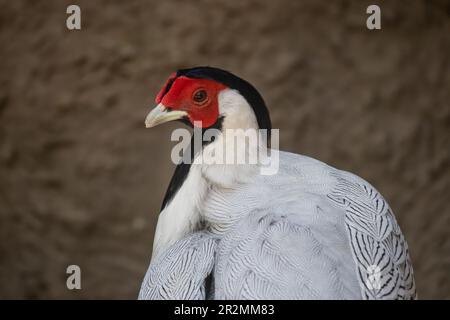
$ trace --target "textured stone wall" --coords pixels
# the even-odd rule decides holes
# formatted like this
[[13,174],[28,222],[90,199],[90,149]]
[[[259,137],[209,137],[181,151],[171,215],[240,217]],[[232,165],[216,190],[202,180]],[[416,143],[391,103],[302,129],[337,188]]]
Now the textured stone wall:
[[[365,8],[374,1],[208,1],[204,0],[174,1],[77,1],[82,10],[82,30],[70,32],[65,28],[66,8],[72,1],[2,1],[0,13],[0,270],[0,298],[135,298],[150,257],[154,229],[160,204],[174,167],[170,160],[170,133],[176,123],[145,131],[143,122],[157,92],[170,72],[180,67],[211,65],[228,69],[253,83],[265,98],[271,112],[274,127],[280,129],[281,149],[308,155],[362,176],[377,187],[390,203],[409,243],[420,298],[450,298],[450,1],[375,1],[382,8],[382,31],[371,32],[365,28]],[[65,267],[76,263],[82,267],[82,291],[70,292],[65,287]]]

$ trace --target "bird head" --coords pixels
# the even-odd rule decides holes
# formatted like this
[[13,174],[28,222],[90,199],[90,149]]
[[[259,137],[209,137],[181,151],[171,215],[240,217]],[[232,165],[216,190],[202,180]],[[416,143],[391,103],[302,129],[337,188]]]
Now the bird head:
[[153,127],[159,124],[175,120],[180,120],[193,127],[199,127],[206,129],[213,127],[217,127],[219,122],[228,121],[229,127],[246,129],[254,122],[258,129],[267,129],[270,135],[271,124],[269,114],[263,99],[256,89],[249,83],[227,71],[211,67],[197,67],[186,69],[181,69],[171,74],[155,99],[157,105],[147,116],[145,122],[147,128]]

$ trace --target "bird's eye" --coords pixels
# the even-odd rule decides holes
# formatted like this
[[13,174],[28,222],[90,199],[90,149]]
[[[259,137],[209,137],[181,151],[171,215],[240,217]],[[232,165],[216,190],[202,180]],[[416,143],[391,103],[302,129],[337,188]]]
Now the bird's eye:
[[202,89],[198,89],[200,90],[195,91],[192,98],[194,102],[194,103],[198,104],[202,104],[206,102],[208,97],[206,90]]

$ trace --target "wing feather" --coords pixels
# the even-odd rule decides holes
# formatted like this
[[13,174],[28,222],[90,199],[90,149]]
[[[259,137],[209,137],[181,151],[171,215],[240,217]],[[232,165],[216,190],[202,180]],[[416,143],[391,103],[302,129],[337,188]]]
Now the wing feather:
[[143,281],[139,295],[139,299],[144,300],[180,299],[185,300],[205,300],[209,294],[206,287],[206,281],[212,270],[214,265],[214,257],[216,246],[216,239],[204,232],[199,232],[190,235],[183,239],[176,242],[150,264],[149,268]]
[[370,299],[416,299],[416,293],[412,267],[407,244],[388,204],[378,191],[365,181],[356,176],[349,173],[335,171],[334,175],[338,182],[334,190],[328,195],[329,199],[341,207],[346,208],[345,220],[359,279],[363,297]]

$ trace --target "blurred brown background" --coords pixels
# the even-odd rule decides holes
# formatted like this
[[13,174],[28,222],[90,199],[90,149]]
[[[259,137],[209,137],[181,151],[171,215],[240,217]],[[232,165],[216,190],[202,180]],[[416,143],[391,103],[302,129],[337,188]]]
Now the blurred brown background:
[[[212,65],[227,69],[252,82],[264,96],[271,111],[274,127],[280,129],[281,149],[312,156],[339,168],[354,172],[374,184],[389,201],[409,243],[420,298],[450,298],[450,1],[229,1],[192,0],[188,1],[9,1],[1,0],[0,8],[0,298],[135,298],[150,257],[154,227],[162,198],[174,167],[170,160],[170,133],[177,123],[146,131],[143,122],[156,94],[170,73],[181,66]],[[367,5],[374,3],[382,7],[382,31],[368,31],[365,26]],[[67,291],[65,269],[70,264],[79,264],[82,270],[82,291]],[[66,6],[77,3],[82,9],[82,31],[66,30]]]

